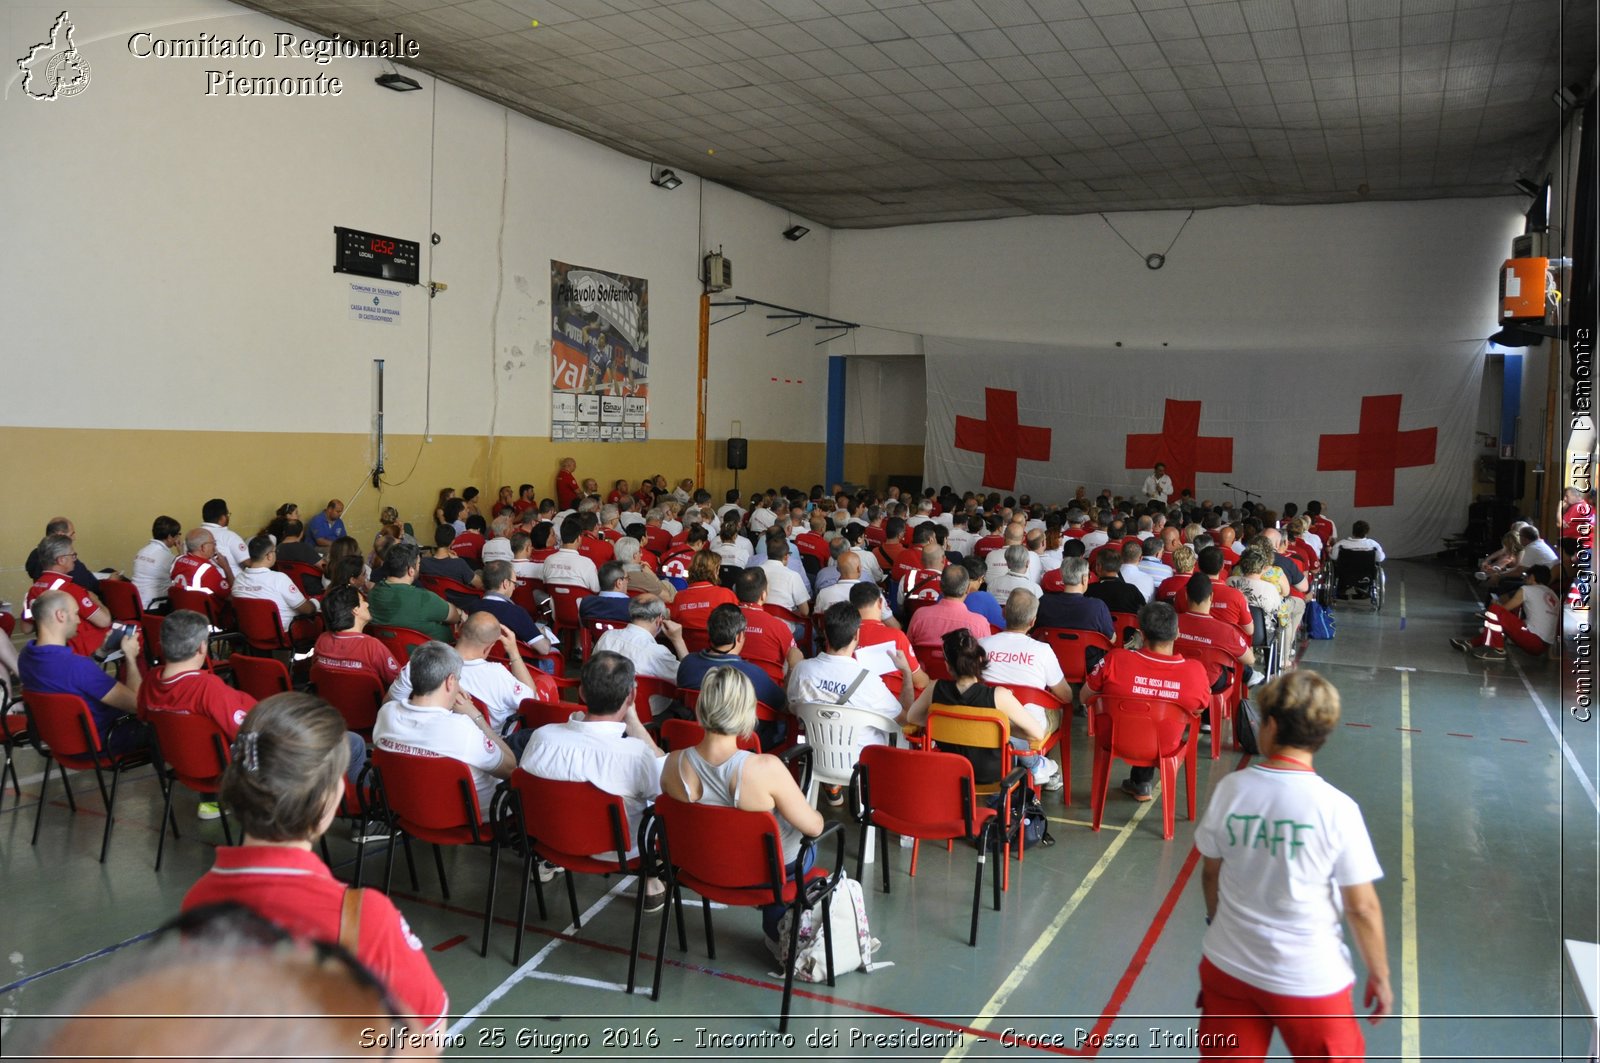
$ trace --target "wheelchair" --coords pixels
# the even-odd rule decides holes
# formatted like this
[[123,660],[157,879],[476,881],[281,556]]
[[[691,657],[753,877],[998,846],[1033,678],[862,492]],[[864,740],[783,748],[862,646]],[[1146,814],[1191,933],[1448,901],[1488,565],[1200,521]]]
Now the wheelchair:
[[1368,601],[1375,613],[1381,611],[1384,598],[1386,578],[1382,564],[1376,560],[1376,551],[1344,549],[1334,561],[1333,596],[1336,601]]

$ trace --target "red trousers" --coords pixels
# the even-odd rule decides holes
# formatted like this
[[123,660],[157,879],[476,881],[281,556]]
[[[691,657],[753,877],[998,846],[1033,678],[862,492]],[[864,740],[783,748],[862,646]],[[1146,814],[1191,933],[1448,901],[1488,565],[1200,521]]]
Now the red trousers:
[[1489,617],[1485,621],[1485,629],[1478,638],[1476,644],[1502,648],[1507,637],[1523,651],[1536,656],[1546,653],[1549,647],[1541,638],[1527,630],[1521,617],[1515,612],[1505,609],[1497,603],[1491,603],[1488,608]]
[[1299,997],[1270,993],[1230,976],[1202,957],[1200,968],[1202,1014],[1199,1027],[1201,1057],[1260,1060],[1266,1056],[1274,1029],[1281,1035],[1286,1047],[1297,1060],[1314,1060],[1318,1063],[1361,1063],[1364,1059],[1364,1038],[1353,1012],[1350,987],[1324,997]]

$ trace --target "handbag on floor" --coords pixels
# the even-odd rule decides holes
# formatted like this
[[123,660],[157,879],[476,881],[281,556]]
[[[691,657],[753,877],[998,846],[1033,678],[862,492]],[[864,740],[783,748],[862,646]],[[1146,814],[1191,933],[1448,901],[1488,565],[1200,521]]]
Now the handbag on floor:
[[1260,721],[1259,712],[1247,697],[1242,701],[1234,715],[1234,736],[1236,744],[1248,755],[1259,755],[1260,751],[1258,736]]
[[1308,599],[1306,603],[1306,626],[1310,638],[1322,640],[1333,639],[1336,635],[1336,622],[1333,612],[1315,599]]
[[[827,901],[836,976],[856,970],[871,971],[880,967],[893,966],[891,962],[873,961],[872,957],[881,947],[881,942],[871,935],[861,885],[842,872],[840,880]],[[820,906],[802,912],[795,965],[795,979],[818,984],[827,980],[827,960]],[[779,925],[777,942],[767,942],[780,964],[785,963],[791,923],[795,913],[785,912]]]

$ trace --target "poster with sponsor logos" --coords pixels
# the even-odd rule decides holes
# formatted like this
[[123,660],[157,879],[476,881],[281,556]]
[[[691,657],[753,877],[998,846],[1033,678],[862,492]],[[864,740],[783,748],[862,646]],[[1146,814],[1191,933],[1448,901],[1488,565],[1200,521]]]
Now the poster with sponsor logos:
[[552,440],[645,441],[648,437],[648,307],[647,280],[552,260],[551,274],[552,296]]

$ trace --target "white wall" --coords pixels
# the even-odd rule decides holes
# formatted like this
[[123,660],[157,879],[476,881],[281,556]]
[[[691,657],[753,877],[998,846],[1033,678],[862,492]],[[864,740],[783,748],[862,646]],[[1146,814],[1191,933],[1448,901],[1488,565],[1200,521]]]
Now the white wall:
[[[16,72],[1,73],[0,137],[10,164],[0,171],[0,321],[5,322],[6,386],[0,390],[0,425],[362,432],[369,426],[372,358],[387,358],[389,431],[484,434],[539,436],[549,428],[549,261],[554,259],[646,277],[650,284],[652,436],[683,439],[694,436],[699,259],[705,244],[722,243],[737,265],[738,293],[825,313],[830,234],[819,225],[799,244],[781,239],[785,212],[719,186],[701,186],[691,173],[673,193],[649,185],[647,165],[411,71],[425,90],[401,95],[376,86],[377,60],[338,60],[322,68],[297,59],[135,59],[126,45],[130,34],[250,36],[308,32],[215,0],[174,0],[133,7],[103,1],[72,6],[77,45],[93,69],[83,94],[46,103],[23,97]],[[825,365],[810,325],[771,340],[755,314],[714,330],[710,424],[718,436],[739,415],[751,436],[817,441],[824,437]],[[377,326],[347,318],[348,276],[331,273],[334,224],[422,241],[423,273],[450,286],[430,304],[425,288],[406,288],[399,326]],[[332,74],[345,82],[339,98],[207,98],[204,70],[221,66],[249,76]],[[8,5],[0,41],[13,57],[44,38],[60,8],[26,1]],[[803,385],[771,385],[772,377],[805,380]],[[427,367],[432,312],[431,402]]]
[[[1315,206],[1226,208],[1197,212],[1178,236],[1187,212],[1093,215],[1028,218],[834,233],[832,273],[832,312],[864,323],[930,335],[1057,344],[1186,348],[1291,350],[1298,346],[1486,338],[1496,328],[1497,269],[1521,224],[1518,199],[1495,199]],[[1162,251],[1177,237],[1163,269],[1152,272],[1113,230],[1112,225],[1140,252]]]
[[850,358],[847,365],[846,443],[922,445],[926,437],[926,376],[922,357],[863,356]]

